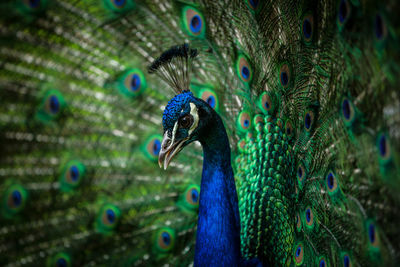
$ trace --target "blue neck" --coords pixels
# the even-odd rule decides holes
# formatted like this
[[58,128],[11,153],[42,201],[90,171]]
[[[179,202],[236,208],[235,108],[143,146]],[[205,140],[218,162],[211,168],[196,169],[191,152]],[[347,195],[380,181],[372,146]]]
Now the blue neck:
[[199,205],[199,213],[195,254],[195,266],[238,266],[240,261],[240,226],[237,195],[235,185],[231,163],[231,159],[229,141],[224,127],[222,121],[219,116],[215,114],[213,125],[207,127],[207,133],[204,133],[200,141],[203,147],[203,152],[204,156]]

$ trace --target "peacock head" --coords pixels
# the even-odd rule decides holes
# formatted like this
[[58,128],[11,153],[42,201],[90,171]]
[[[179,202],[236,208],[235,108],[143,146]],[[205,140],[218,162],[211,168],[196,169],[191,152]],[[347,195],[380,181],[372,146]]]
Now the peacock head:
[[203,131],[207,126],[212,118],[213,110],[203,99],[196,98],[190,91],[186,90],[177,95],[168,102],[163,114],[163,121],[164,135],[159,154],[159,165],[165,169],[167,168],[173,157],[179,153],[183,148],[192,142],[198,140],[200,141]]
[[204,137],[203,129],[206,129],[210,121],[212,121],[216,113],[206,102],[196,97],[188,90],[190,83],[190,74],[192,67],[192,61],[197,57],[198,53],[197,49],[190,48],[188,44],[176,45],[163,52],[158,58],[156,58],[148,68],[148,72],[156,74],[169,85],[178,94],[168,102],[163,114],[163,121],[164,135],[159,154],[159,165],[165,169],[167,168],[172,158],[176,155],[186,146],[192,142],[198,140],[202,142],[201,137]]

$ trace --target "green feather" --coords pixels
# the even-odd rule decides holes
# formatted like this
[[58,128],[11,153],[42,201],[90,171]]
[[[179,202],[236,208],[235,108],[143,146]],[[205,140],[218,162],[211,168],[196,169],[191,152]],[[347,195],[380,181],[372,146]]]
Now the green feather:
[[[364,266],[398,266],[400,262],[400,233],[397,223],[400,211],[400,152],[399,37],[398,1],[323,0],[233,1],[73,0],[8,0],[0,3],[0,191],[2,203],[0,221],[0,265],[21,266],[97,265],[102,266],[191,266],[194,260],[198,209],[201,201],[202,149],[198,142],[187,146],[173,159],[167,171],[158,169],[157,162],[163,139],[162,120],[164,107],[176,93],[159,77],[147,74],[147,66],[171,46],[187,43],[199,52],[184,78],[179,72],[175,61],[168,67],[177,82],[186,78],[193,95],[211,105],[223,121],[229,139],[241,222],[240,237],[241,256],[245,260],[257,258],[266,266],[318,266],[322,258],[328,266]],[[298,245],[302,245],[301,260],[296,255]]]

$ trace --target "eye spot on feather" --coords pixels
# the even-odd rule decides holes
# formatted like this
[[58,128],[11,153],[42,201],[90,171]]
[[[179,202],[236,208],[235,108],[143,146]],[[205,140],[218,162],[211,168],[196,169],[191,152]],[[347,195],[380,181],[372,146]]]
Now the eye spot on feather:
[[160,151],[161,146],[161,142],[160,141],[156,139],[153,144],[153,153],[154,155],[158,155]]
[[164,228],[157,232],[157,247],[160,251],[165,252],[169,251],[173,248],[175,240],[175,234],[173,230],[169,228]]
[[199,203],[200,192],[200,188],[197,184],[192,184],[187,187],[184,192],[183,195],[177,203],[178,207],[182,207],[186,210],[192,211],[196,211],[198,209]]
[[307,209],[306,207],[305,214],[306,224],[309,226],[313,226],[314,220],[314,215],[312,209],[308,207]]
[[385,22],[383,18],[380,14],[376,14],[374,22],[374,31],[376,39],[380,41],[386,38],[387,32],[387,30]]
[[167,232],[162,232],[160,236],[160,238],[159,243],[160,247],[167,248],[171,243],[171,237],[169,233]]
[[126,88],[134,92],[138,91],[140,89],[141,85],[141,79],[140,77],[137,73],[133,72],[132,72],[127,75],[126,76],[125,81],[124,83]]
[[304,244],[300,243],[296,246],[295,245],[294,254],[294,260],[296,265],[298,266],[302,264],[303,263],[304,251],[303,245]]
[[298,232],[300,232],[302,227],[300,215],[297,213],[296,216],[296,228]]
[[205,89],[201,90],[199,97],[212,107],[213,109],[218,110],[218,99],[216,94],[213,90],[209,89]]
[[302,179],[303,175],[303,169],[300,167],[299,166],[298,173],[298,178],[301,179]]
[[165,245],[169,245],[171,241],[170,235],[166,232],[163,232],[161,236],[162,240]]
[[144,75],[141,70],[137,69],[127,69],[119,76],[117,82],[117,86],[121,94],[122,94],[127,97],[131,98],[139,96],[147,87],[147,82]]
[[311,126],[311,115],[308,113],[306,113],[305,118],[305,126],[307,130],[309,130]]
[[251,9],[256,10],[259,4],[259,0],[248,0],[248,2],[247,0],[248,4]]
[[198,203],[198,191],[196,189],[192,189],[191,194],[191,198],[194,203]]
[[274,99],[272,93],[268,92],[265,92],[261,94],[258,99],[258,106],[263,113],[266,114],[273,114],[275,109]]
[[312,128],[314,121],[314,112],[310,110],[306,112],[304,116],[304,126],[306,130],[306,131],[310,131]]
[[156,138],[154,138],[154,139],[150,141],[148,148],[149,148],[149,152],[154,156],[158,156],[159,153],[161,148],[161,143],[160,139]]
[[186,192],[186,201],[191,205],[195,205],[197,206],[199,202],[199,192],[198,188],[193,186],[194,187],[189,188]]
[[67,267],[68,265],[66,259],[62,258],[58,258],[56,261],[56,266],[59,267]]
[[343,257],[343,266],[346,267],[350,267],[352,266],[351,261],[349,255],[345,254]]
[[47,100],[46,105],[47,109],[51,114],[55,115],[59,112],[60,108],[60,103],[56,95],[50,95]]
[[115,212],[111,209],[106,209],[104,214],[103,217],[103,221],[105,224],[109,224],[110,225],[114,223],[116,219],[116,217]]
[[57,118],[62,113],[66,106],[66,103],[62,95],[58,90],[54,89],[50,89],[46,91],[42,97],[42,101],[39,106],[36,113],[35,118],[42,122],[46,124],[49,123]]
[[76,160],[71,160],[63,167],[63,171],[60,177],[60,190],[64,192],[67,192],[78,187],[85,175],[85,167],[80,161]]
[[344,122],[346,126],[351,126],[355,120],[355,109],[352,102],[349,99],[345,98],[344,98],[341,103],[341,114]]
[[302,33],[303,39],[306,43],[310,43],[312,40],[314,32],[314,20],[312,15],[311,14],[307,14],[309,15],[304,16],[302,22]]
[[377,232],[377,230],[374,224],[375,223],[370,222],[369,224],[368,222],[368,239],[370,244],[374,247],[378,247],[379,245],[379,238]]
[[270,109],[271,105],[270,100],[268,99],[263,99],[264,101],[263,100],[264,105],[263,105],[268,111]]
[[245,78],[245,80],[249,78],[250,74],[250,71],[248,67],[247,66],[243,66],[241,69],[241,74],[243,78],[244,80]]
[[391,157],[391,150],[388,139],[384,133],[383,133],[378,136],[378,140],[377,144],[378,148],[379,156],[383,161],[388,161]]
[[252,69],[249,63],[247,58],[243,55],[241,55],[237,58],[236,63],[237,74],[241,81],[248,83],[252,80]]
[[296,251],[296,257],[298,257],[301,253],[301,247],[298,247]]
[[349,101],[350,100],[344,99],[342,103],[342,111],[343,115],[346,120],[349,120],[351,115],[351,109]]
[[114,205],[110,204],[106,204],[101,207],[96,224],[96,228],[98,232],[105,233],[109,232],[114,229],[117,225],[119,221],[121,214],[119,208]]
[[328,267],[324,258],[321,258],[319,262],[319,267]]
[[124,13],[131,10],[135,7],[135,4],[133,0],[102,0],[104,5],[104,8],[108,11],[112,13],[110,14],[114,13],[114,16],[117,15]]
[[25,5],[30,8],[35,9],[39,7],[40,7],[41,3],[41,0],[24,0]]
[[293,133],[293,128],[292,123],[288,120],[287,122],[286,120],[285,128],[285,132],[288,137],[292,137]]
[[190,24],[190,28],[193,33],[196,33],[200,31],[201,30],[202,22],[200,17],[198,16],[200,15],[194,15],[191,19]]
[[337,180],[335,174],[331,171],[327,174],[326,178],[326,182],[327,188],[329,193],[335,192],[338,186],[337,184]]
[[205,26],[204,19],[201,13],[196,9],[190,6],[186,6],[183,10],[183,22],[185,29],[190,36],[197,37],[203,36],[205,31]]
[[66,177],[68,182],[69,181],[70,183],[74,183],[78,181],[79,177],[79,170],[77,166],[74,165],[70,167],[68,171]]
[[370,224],[369,227],[369,239],[371,243],[374,243],[375,241],[375,228],[373,224]]
[[13,2],[18,2],[19,7],[21,7],[20,11],[24,12],[24,14],[28,13],[29,14],[37,14],[40,12],[44,11],[50,1],[46,0],[16,0]]
[[47,266],[66,267],[71,266],[71,260],[68,254],[64,253],[58,253],[52,257],[46,266]]
[[281,83],[284,87],[287,86],[288,82],[289,82],[289,78],[287,72],[283,71],[282,73],[281,71],[280,79]]
[[297,171],[297,177],[300,184],[302,183],[306,176],[306,173],[304,165],[301,162],[298,166]]
[[239,131],[244,132],[245,132],[250,129],[251,125],[251,118],[250,114],[246,111],[242,111],[241,113],[240,111],[237,121],[237,126]]
[[15,208],[19,207],[21,205],[22,201],[22,194],[18,190],[14,190],[9,197],[9,202],[8,202],[10,207]]
[[280,68],[279,78],[280,80],[280,84],[284,89],[288,88],[289,84],[290,84],[291,76],[290,68],[289,68],[288,64],[283,64]]
[[153,135],[149,137],[148,137],[144,144],[143,149],[143,151],[146,157],[151,160],[156,161],[158,158],[159,153],[161,149],[161,145],[162,137],[159,135]]
[[196,191],[198,190],[194,188],[192,189],[191,189],[189,193],[189,197],[188,199],[190,200],[191,204],[195,204],[194,205],[199,203],[199,191]]
[[206,101],[213,109],[215,106],[215,101],[216,103],[215,98],[216,97],[210,96],[209,96],[206,100]]
[[111,2],[114,6],[114,7],[118,8],[122,8],[126,5],[126,1],[128,0],[111,0]]
[[72,166],[70,169],[70,176],[72,181],[77,181],[77,180],[79,177],[79,171],[77,167],[76,166]]
[[103,222],[108,225],[112,225],[116,220],[116,217],[115,213],[112,209],[109,209],[105,210],[103,217]]
[[339,26],[341,26],[346,22],[350,15],[351,9],[351,7],[348,1],[349,0],[341,0],[339,5],[338,12],[338,22]]
[[5,216],[9,217],[22,211],[26,203],[27,197],[27,191],[21,186],[17,184],[10,186],[5,192],[4,200],[6,207],[5,212]]
[[141,83],[140,78],[137,74],[133,74],[132,77],[131,83],[131,87],[130,87],[132,91],[137,91],[140,87]]

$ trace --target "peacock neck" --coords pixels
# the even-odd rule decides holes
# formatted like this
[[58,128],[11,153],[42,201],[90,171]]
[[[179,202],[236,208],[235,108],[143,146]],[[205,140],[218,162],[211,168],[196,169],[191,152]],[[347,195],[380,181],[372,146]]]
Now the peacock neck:
[[207,127],[208,131],[202,135],[203,137],[200,141],[202,145],[204,157],[199,206],[199,215],[197,233],[195,262],[195,266],[238,266],[240,258],[240,226],[237,195],[235,185],[231,164],[229,140],[221,119],[217,116],[213,121],[213,125]]

